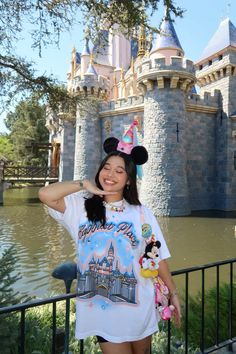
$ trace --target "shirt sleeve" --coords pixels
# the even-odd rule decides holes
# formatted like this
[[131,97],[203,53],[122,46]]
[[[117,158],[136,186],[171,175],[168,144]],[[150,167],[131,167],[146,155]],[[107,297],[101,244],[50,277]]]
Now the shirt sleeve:
[[64,227],[66,228],[66,229],[74,240],[76,242],[77,242],[78,230],[81,214],[84,210],[84,197],[80,192],[76,192],[65,197],[64,198],[66,208],[64,212],[65,213],[62,213],[53,209],[49,207],[48,208],[49,215],[52,217]]
[[160,251],[159,249],[160,255],[160,259],[163,260],[168,258],[171,257],[170,253],[165,240],[162,232],[158,222],[156,218],[150,209],[144,206],[143,207],[145,223],[149,223],[150,224],[152,228],[152,232],[157,240],[159,240],[161,244]]

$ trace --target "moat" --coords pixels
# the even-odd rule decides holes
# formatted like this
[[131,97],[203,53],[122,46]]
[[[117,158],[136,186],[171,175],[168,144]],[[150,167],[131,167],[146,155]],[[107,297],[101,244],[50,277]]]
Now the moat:
[[[1,245],[0,252],[12,244],[16,245],[18,260],[16,270],[22,277],[16,284],[16,290],[32,296],[43,297],[64,292],[64,286],[61,281],[53,279],[51,275],[53,269],[62,262],[75,259],[75,250],[74,245],[67,232],[48,215],[46,209],[39,201],[37,195],[38,188],[34,187],[17,189],[9,189],[4,192],[4,206],[0,207],[0,237]],[[235,257],[236,241],[235,229],[236,219],[232,214],[215,212],[213,216],[209,213],[198,213],[194,216],[184,217],[168,217],[158,218],[161,227],[172,255],[169,261],[171,270],[175,270],[233,258]]]

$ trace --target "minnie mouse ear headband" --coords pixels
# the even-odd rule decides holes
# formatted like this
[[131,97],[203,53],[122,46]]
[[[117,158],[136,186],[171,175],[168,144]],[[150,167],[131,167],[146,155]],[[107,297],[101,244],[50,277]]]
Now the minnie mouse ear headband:
[[134,120],[134,121],[127,131],[128,132],[125,132],[121,140],[119,140],[115,137],[111,137],[105,140],[103,145],[104,149],[104,150],[107,154],[112,152],[115,151],[119,151],[124,153],[128,155],[130,155],[131,158],[137,166],[137,174],[140,179],[142,178],[142,170],[140,165],[141,165],[147,162],[148,158],[148,153],[145,147],[138,145],[136,126],[138,124],[136,120]]

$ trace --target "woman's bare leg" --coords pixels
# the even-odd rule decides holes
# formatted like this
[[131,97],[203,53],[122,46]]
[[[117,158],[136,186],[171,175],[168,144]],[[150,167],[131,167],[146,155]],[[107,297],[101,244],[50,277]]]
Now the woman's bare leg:
[[132,342],[131,343],[132,350],[132,354],[150,354],[151,352],[151,344],[152,336],[149,336],[145,338],[144,339]]
[[118,343],[105,342],[103,343],[99,343],[100,346],[103,354],[133,354],[131,344],[130,342]]

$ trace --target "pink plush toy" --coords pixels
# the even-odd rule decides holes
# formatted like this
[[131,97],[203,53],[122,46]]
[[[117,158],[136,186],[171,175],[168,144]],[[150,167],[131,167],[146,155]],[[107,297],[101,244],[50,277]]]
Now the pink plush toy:
[[168,296],[169,292],[168,288],[159,276],[155,280],[154,284],[155,294],[155,301],[156,307],[159,313],[161,318],[164,320],[169,320],[172,316],[172,314],[175,308],[173,305],[168,305]]

